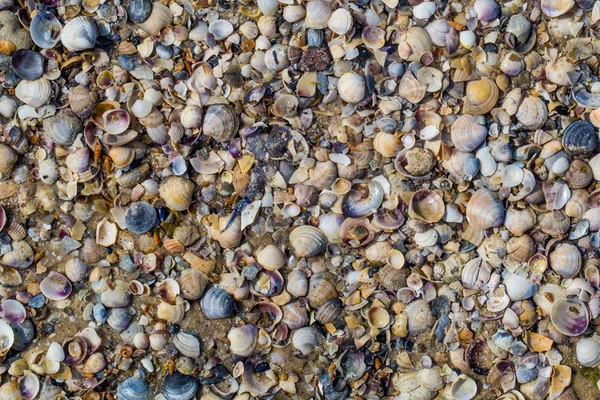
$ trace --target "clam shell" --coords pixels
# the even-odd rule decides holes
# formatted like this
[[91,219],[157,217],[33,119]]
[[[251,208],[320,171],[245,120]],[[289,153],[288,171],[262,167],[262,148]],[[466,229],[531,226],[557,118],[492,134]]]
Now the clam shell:
[[411,334],[418,334],[429,328],[433,325],[434,321],[429,304],[422,300],[417,300],[410,303],[406,308],[404,312],[408,318],[408,329]]
[[97,25],[91,17],[83,16],[79,16],[68,21],[63,28],[60,39],[64,47],[71,52],[76,52],[94,48],[96,40],[99,34]]
[[286,262],[286,259],[284,254],[277,246],[273,245],[267,245],[256,253],[257,261],[265,268],[271,270],[277,270],[284,266]]
[[471,152],[480,146],[480,144],[484,142],[487,136],[488,130],[486,126],[479,123],[478,118],[471,115],[461,115],[454,123],[451,128],[451,132],[452,142],[459,151],[466,152]]
[[288,274],[287,278],[286,287],[286,291],[293,297],[301,297],[305,296],[308,292],[309,285],[309,281],[306,273],[298,269],[294,269]]
[[306,307],[305,302],[301,301],[294,301],[285,305],[281,308],[283,313],[282,319],[281,321],[287,325],[291,329],[297,329],[307,325],[309,323],[309,319]]
[[314,274],[310,277],[308,293],[306,297],[312,309],[317,309],[329,300],[336,298],[338,293],[335,287],[333,278],[330,274],[325,272],[326,273],[320,273]]
[[589,312],[585,304],[576,299],[564,298],[554,300],[550,314],[550,318],[555,328],[561,333],[567,336],[578,336],[585,332],[588,326],[590,317]]
[[199,386],[198,381],[193,377],[189,375],[185,375],[175,371],[173,374],[169,375],[164,379],[162,387],[162,393],[167,400],[190,400],[195,397],[197,391]]
[[149,36],[154,36],[158,35],[163,28],[170,25],[172,20],[172,14],[170,8],[164,5],[157,1],[153,1],[152,4],[152,10],[148,18],[143,22],[138,24],[140,31],[140,37],[145,38]]
[[174,345],[180,353],[186,356],[194,358],[198,358],[201,353],[201,348],[199,339],[195,336],[191,334],[183,332],[179,332],[173,339],[173,343]]
[[497,102],[499,97],[499,90],[495,82],[486,78],[469,82],[466,87],[463,109],[463,114],[484,115],[493,109]]
[[237,132],[239,123],[237,115],[229,106],[223,105],[210,105],[208,108],[204,117],[203,128],[203,133],[206,135],[211,137],[220,142],[230,141]]
[[305,24],[307,28],[319,29],[323,29],[327,27],[332,13],[330,7],[328,3],[322,0],[314,0],[306,3],[306,11]]
[[327,244],[327,238],[321,229],[306,225],[307,226],[301,226],[296,228],[291,232],[289,237],[290,243],[297,257],[313,257],[323,252]]
[[161,197],[166,203],[167,207],[175,211],[182,211],[187,209],[193,200],[193,195],[195,190],[195,186],[193,182],[182,177],[172,176],[160,182],[159,191]]
[[31,50],[23,49],[19,49],[12,54],[11,61],[11,65],[16,74],[25,79],[32,81],[39,79],[43,75],[46,62],[46,58],[39,53]]
[[358,103],[364,98],[366,91],[366,84],[363,76],[355,72],[349,71],[343,74],[340,78],[338,82],[338,92],[340,96],[345,102],[352,103]]
[[429,223],[437,222],[442,219],[445,211],[445,207],[444,202],[440,195],[436,192],[424,189],[416,192],[412,195],[409,204],[409,215],[413,218]]
[[346,35],[352,29],[353,25],[353,20],[352,16],[349,11],[343,8],[337,8],[331,15],[327,23],[330,30],[335,33],[339,35]]
[[233,248],[238,247],[242,239],[241,218],[237,217],[232,221],[230,226],[226,229],[227,226],[232,217],[231,215],[226,215],[225,217],[220,217],[217,225],[212,227],[212,234],[214,239],[218,241],[221,246],[225,248]]
[[33,17],[29,28],[32,40],[38,47],[45,49],[52,49],[60,40],[62,26],[59,20],[51,11],[39,10]]
[[581,256],[576,246],[569,243],[559,243],[549,255],[549,260],[550,266],[554,272],[564,278],[570,278],[578,274],[581,268],[582,263]]
[[526,129],[533,130],[541,128],[546,123],[548,116],[548,110],[546,104],[540,97],[528,96],[523,101],[519,107],[515,117],[521,122]]
[[508,294],[512,301],[519,301],[524,300],[530,298],[535,294],[537,290],[537,286],[525,278],[519,275],[513,274],[507,274],[504,277],[504,283],[506,287],[507,294]]
[[62,111],[53,116],[43,120],[44,133],[55,143],[59,145],[69,146],[74,142],[76,135],[83,130],[83,125],[80,119],[70,115]]
[[502,225],[504,218],[504,207],[501,201],[496,200],[490,191],[486,189],[480,189],[472,195],[467,205],[466,213],[467,219],[472,226],[477,230],[484,230]]
[[234,299],[230,294],[215,286],[210,286],[206,291],[201,301],[201,309],[206,318],[213,319],[218,319],[229,318],[235,314],[237,307]]
[[34,254],[33,250],[30,246],[26,241],[16,241],[12,243],[12,250],[6,253],[2,257],[2,264],[19,269],[23,269],[29,267],[33,262],[34,258]]
[[566,13],[571,10],[575,4],[575,0],[541,0],[541,10],[548,16],[553,18],[558,17]]
[[[50,81],[43,77],[36,80],[21,80],[15,89],[15,96],[24,103],[32,107],[36,108],[40,107],[48,102],[52,94],[52,89]],[[52,117],[44,119],[44,125],[46,125],[46,120],[53,118]]]
[[227,337],[230,342],[230,348],[232,353],[242,357],[247,357],[253,354],[257,346],[258,328],[254,325],[248,324],[240,327],[232,327],[228,333]]
[[178,281],[181,289],[181,293],[183,297],[188,300],[197,300],[201,298],[204,291],[209,282],[208,279],[204,273],[195,269],[188,269],[183,271],[182,270],[180,277]]
[[119,399],[126,400],[150,400],[151,396],[150,386],[148,384],[144,379],[133,376],[126,379],[119,384],[117,388],[117,394]]
[[314,351],[318,345],[318,336],[315,330],[311,327],[304,327],[295,331],[292,337],[292,345],[304,355],[309,355],[314,352]]
[[564,149],[570,154],[575,156],[586,157],[590,155],[597,147],[598,141],[596,130],[592,124],[586,121],[580,120],[570,124],[564,129],[562,137],[562,144]]
[[132,203],[125,213],[124,220],[127,229],[136,234],[143,234],[153,229],[157,225],[158,221],[156,210],[147,202],[142,201]]
[[593,337],[587,337],[581,338],[577,341],[576,348],[576,356],[579,363],[586,367],[596,368],[600,364],[600,343],[595,336]]
[[342,212],[347,216],[351,218],[359,218],[371,215],[377,211],[383,201],[383,189],[380,184],[373,180],[366,184],[355,184],[350,191],[346,193],[342,201]]

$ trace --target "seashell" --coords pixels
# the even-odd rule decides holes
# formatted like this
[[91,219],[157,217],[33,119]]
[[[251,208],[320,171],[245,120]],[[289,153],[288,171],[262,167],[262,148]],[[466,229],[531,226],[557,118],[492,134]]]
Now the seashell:
[[128,285],[120,281],[111,288],[108,288],[100,294],[100,301],[104,306],[113,308],[124,307],[130,304],[130,297],[128,289]]
[[[164,120],[164,116],[161,111],[154,107],[153,107],[150,113],[144,117],[138,118],[138,120],[143,126],[147,128],[148,133],[154,141],[158,142],[157,138],[160,139],[159,130],[163,129],[166,131],[166,127],[162,123]],[[168,140],[168,134],[165,132],[166,137],[165,141]],[[182,119],[182,124],[184,123],[183,121],[187,121],[186,119]],[[153,128],[152,130],[149,128]]]
[[383,189],[380,184],[373,180],[365,184],[361,183],[353,185],[351,190],[343,197],[341,208],[344,215],[353,218],[359,218],[371,215],[377,211],[383,200]]
[[288,57],[288,46],[281,44],[276,44],[266,51],[264,58],[264,65],[267,69],[278,72],[283,70],[290,66],[290,60]]
[[170,8],[155,0],[152,4],[152,10],[148,18],[141,23],[137,23],[140,30],[140,37],[143,39],[149,36],[157,36],[162,29],[170,25],[172,20],[172,14]]
[[431,38],[431,40],[435,45],[443,47],[447,47],[448,53],[452,53],[457,49],[458,36],[456,30],[450,25],[446,19],[441,18],[433,21],[426,25],[425,29]]
[[480,189],[472,195],[467,205],[466,213],[467,219],[472,226],[477,230],[485,230],[494,227],[499,227],[504,222],[504,206],[500,201],[496,200],[490,191],[486,189]]
[[379,49],[384,46],[386,38],[386,32],[382,29],[378,27],[374,26],[367,26],[362,30],[361,34],[362,40],[366,47],[373,49]]
[[56,342],[52,342],[49,346],[47,351],[46,353],[46,357],[50,360],[56,362],[61,362],[64,360],[65,356],[65,352],[63,348],[60,344]]
[[292,23],[299,21],[305,17],[306,11],[304,7],[300,5],[289,5],[284,8],[283,12],[283,16],[286,21]]
[[128,18],[135,23],[142,23],[149,18],[152,11],[153,6],[151,0],[130,0],[127,4],[126,9]]
[[202,127],[203,119],[203,115],[202,108],[198,106],[192,105],[188,105],[181,111],[180,118],[181,124],[184,128],[193,129],[198,129]]
[[500,14],[500,6],[493,0],[476,0],[473,6],[479,20],[487,22],[487,21],[491,21],[497,18]]
[[304,327],[295,331],[292,337],[292,345],[304,355],[309,355],[314,352],[318,345],[318,336],[315,330],[311,327]]
[[46,159],[40,164],[39,168],[39,172],[40,178],[42,182],[48,185],[52,185],[58,180],[59,176],[58,166],[54,160],[50,159]]
[[341,314],[343,310],[344,306],[343,302],[339,299],[335,298],[324,302],[318,309],[315,315],[315,319],[319,322],[324,325],[329,324],[333,324]]
[[548,110],[546,104],[540,97],[528,96],[523,101],[519,107],[516,116],[517,119],[526,129],[533,130],[541,128],[546,123],[548,116]]
[[513,235],[517,236],[521,236],[524,234],[536,224],[537,220],[536,216],[534,211],[529,208],[523,209],[509,208],[506,212],[504,221],[504,225]]
[[24,371],[23,376],[19,381],[19,390],[23,400],[31,400],[37,397],[40,390],[40,386],[38,377],[30,371]]
[[223,105],[210,105],[208,108],[204,117],[203,128],[203,133],[207,136],[211,137],[220,142],[230,141],[237,132],[239,123],[237,115],[230,107]]
[[83,130],[83,126],[81,121],[79,118],[69,115],[64,112],[59,112],[51,117],[43,119],[43,123],[44,131],[50,140],[59,145],[68,146],[72,144],[77,134]]
[[424,2],[413,7],[412,11],[413,17],[422,20],[429,20],[430,17],[433,16],[437,8],[436,4],[433,2]]
[[592,152],[596,149],[598,142],[596,130],[592,124],[584,120],[580,120],[570,124],[564,129],[562,139],[562,146],[568,153],[575,156],[586,157],[592,154]]
[[486,126],[479,123],[478,118],[471,115],[461,115],[454,123],[451,128],[451,132],[452,142],[457,149],[463,152],[471,152],[477,148],[484,142],[487,136],[488,130]]
[[422,332],[433,325],[434,321],[429,304],[422,300],[416,300],[407,305],[404,311],[408,319],[408,329],[411,334],[417,334]]
[[466,375],[462,374],[452,383],[450,391],[452,398],[456,400],[470,400],[474,398],[477,394],[477,383],[472,379]]
[[348,10],[343,8],[337,8],[331,15],[327,22],[329,29],[333,32],[339,35],[346,35],[352,29],[353,25],[353,20],[352,16]]
[[567,336],[579,336],[587,329],[589,322],[589,312],[585,304],[576,299],[566,298],[555,299],[550,312],[550,319],[555,328],[561,333]]
[[165,202],[168,208],[175,211],[182,211],[187,209],[192,202],[195,189],[195,186],[193,182],[182,177],[175,176],[171,176],[161,182],[159,186],[159,192],[160,196]]
[[307,274],[302,271],[298,269],[294,269],[289,273],[287,277],[286,290],[292,297],[301,297],[306,296],[309,287]]
[[96,243],[100,245],[105,247],[109,247],[113,245],[116,241],[118,232],[116,224],[109,222],[105,218],[97,224],[96,233]]
[[598,340],[596,334],[592,337],[587,337],[581,338],[577,340],[576,349],[576,356],[579,363],[584,366],[594,368],[600,365],[600,343]]
[[2,263],[5,265],[16,268],[21,269],[27,268],[33,263],[34,257],[33,249],[30,246],[26,241],[16,241],[12,243],[12,250],[6,253],[2,257]]
[[62,346],[65,354],[65,358],[63,362],[67,365],[72,366],[79,365],[85,358],[87,356],[88,348],[86,341],[82,338],[78,336],[73,337],[64,341]]
[[233,248],[238,247],[242,239],[241,219],[237,217],[232,221],[230,226],[226,229],[227,226],[232,217],[231,215],[227,215],[219,218],[217,226],[212,226],[212,234],[214,239],[219,242],[220,245],[225,248]]
[[138,377],[133,376],[126,379],[119,384],[117,388],[117,395],[120,400],[151,400],[151,394],[150,387],[147,382],[143,379]]
[[198,270],[194,269],[188,269],[181,272],[178,282],[181,289],[181,293],[183,297],[188,300],[196,300],[200,299],[205,289],[208,284],[208,279],[204,273]]
[[258,330],[256,326],[251,324],[247,324],[240,327],[232,327],[228,333],[227,337],[230,342],[230,348],[232,353],[242,357],[248,357],[253,354],[257,346]]
[[480,258],[476,258],[467,262],[464,266],[461,272],[461,283],[467,288],[475,290],[480,288],[490,280],[492,270],[489,264]]
[[305,326],[309,324],[309,319],[305,304],[305,302],[301,301],[294,301],[285,305],[281,308],[283,313],[282,319],[281,321],[285,324],[291,329],[298,329]]
[[392,134],[381,131],[377,134],[373,140],[373,145],[374,149],[378,152],[384,157],[396,157],[397,154],[403,147],[401,138],[396,136]]
[[564,278],[571,278],[578,274],[581,268],[582,263],[581,256],[576,246],[568,243],[559,243],[552,251],[549,256],[549,264],[553,271]]
[[8,400],[21,400],[22,398],[20,388],[17,380],[11,380],[13,381],[8,381],[1,386],[0,387],[0,398]]
[[104,355],[101,353],[95,353],[90,355],[84,363],[83,370],[84,374],[95,374],[101,372],[107,365]]
[[277,270],[284,266],[286,262],[285,256],[281,250],[277,246],[273,245],[267,245],[256,253],[257,260],[262,267],[271,270]]
[[215,286],[210,286],[206,291],[201,301],[201,309],[206,318],[213,319],[217,319],[228,318],[234,315],[237,307],[234,299],[230,294]]
[[94,20],[86,16],[79,16],[68,21],[63,28],[60,37],[60,39],[64,47],[71,52],[76,52],[94,48],[96,40],[99,34],[98,28]]
[[[16,97],[24,103],[32,107],[36,108],[40,107],[48,102],[52,94],[52,89],[50,81],[43,77],[36,80],[21,80],[16,87],[14,92]],[[56,116],[45,119],[44,122],[49,119],[56,118]]]
[[[162,300],[157,309],[157,317],[170,323],[178,323],[182,321],[185,315],[185,305],[181,302],[176,301],[175,304],[171,304]],[[150,339],[150,344],[153,349],[153,343],[152,343],[154,339],[151,334]]]
[[11,65],[15,73],[20,77],[27,80],[32,81],[39,79],[43,75],[46,62],[46,58],[39,53],[31,50],[23,49],[18,49],[12,54],[11,61]]
[[314,0],[307,3],[306,6],[306,16],[304,22],[307,28],[319,29],[323,29],[327,27],[329,21],[332,14],[330,7],[328,3],[322,0]]
[[506,292],[512,301],[519,301],[527,299],[533,297],[537,290],[537,286],[525,278],[519,275],[507,273],[504,277],[504,283],[506,287]]
[[[577,160],[573,160],[565,174],[565,179],[569,185],[570,188],[575,189],[579,189],[588,186],[593,178],[593,172],[590,166],[584,161],[580,159],[575,159]],[[577,191],[573,189],[571,198],[572,200],[574,193]]]
[[429,34],[423,27],[414,26],[407,29],[407,34],[404,45],[399,45],[398,50],[400,57],[407,60],[407,61],[416,62],[420,60],[421,55],[427,52],[431,52],[433,48],[432,40]]
[[317,309],[323,305],[327,301],[337,297],[337,291],[334,285],[333,277],[328,272],[313,274],[310,278],[307,299],[312,309]]
[[389,314],[385,308],[376,306],[369,309],[367,316],[367,321],[372,329],[382,330],[389,326],[391,319]]
[[160,298],[170,304],[176,304],[178,300],[178,296],[180,295],[180,289],[179,285],[177,281],[171,278],[167,278],[162,281],[158,286],[158,294]]
[[468,82],[465,91],[465,96],[463,108],[463,114],[483,115],[491,111],[497,103],[499,96],[499,90],[495,82],[486,78]]
[[[338,79],[338,92],[343,101],[349,103],[359,103],[365,97],[366,89],[366,84],[363,76],[353,71],[347,71]],[[314,0],[311,4],[315,2],[324,3],[320,0]]]
[[210,23],[208,30],[208,32],[212,34],[215,40],[219,41],[227,38],[232,34],[234,29],[232,24],[228,21],[219,19]]
[[148,202],[142,201],[138,202],[133,202],[129,207],[125,213],[124,220],[127,229],[132,232],[138,234],[143,234],[153,229],[158,223],[158,219],[156,211]]
[[445,212],[445,206],[443,200],[437,192],[423,189],[416,192],[411,196],[409,203],[409,215],[413,218],[429,223],[435,223],[442,219]]
[[29,27],[31,38],[36,45],[44,49],[52,49],[60,40],[62,26],[55,14],[49,11],[44,10],[40,10],[33,16]]
[[73,172],[78,173],[82,173],[86,171],[89,167],[90,155],[88,148],[82,148],[67,156],[65,165]]
[[566,13],[572,9],[575,4],[575,0],[541,0],[541,9],[543,13],[552,18],[558,17]]
[[11,299],[4,299],[1,304],[0,309],[0,318],[1,318],[10,323],[19,325],[23,323],[26,319],[27,313],[25,308],[19,301]]
[[5,356],[12,347],[15,340],[15,336],[13,331],[9,324],[5,320],[0,320],[0,358],[4,360]]
[[412,103],[417,104],[424,98],[427,92],[427,85],[423,83],[416,79],[410,71],[406,71],[398,85],[397,91],[399,96],[403,98]]
[[168,400],[190,400],[195,397],[197,391],[199,386],[198,382],[193,376],[181,374],[181,373],[177,371],[172,374],[166,376],[163,382],[162,391],[163,396]]
[[525,64],[522,58],[517,52],[511,51],[506,54],[503,59],[500,65],[500,70],[506,74],[510,76],[517,76],[525,69]]
[[118,135],[126,131],[129,126],[130,122],[130,118],[129,114],[126,110],[118,109],[106,110],[103,115],[104,129],[107,133],[114,135]]
[[277,381],[266,373],[263,372],[261,376],[256,366],[263,361],[259,357],[255,356],[246,360],[246,361],[243,365],[242,381],[244,385],[250,392],[254,396],[261,396],[267,393],[271,388],[277,384]]
[[168,342],[170,336],[168,331],[161,329],[155,330],[155,332],[149,335],[149,344],[151,349],[158,351],[163,350]]
[[335,181],[337,177],[337,169],[336,165],[331,161],[326,161],[324,162],[317,162],[313,168],[309,172],[309,176],[313,185],[318,189],[322,190],[325,189],[330,188]]
[[304,225],[306,226],[300,226],[296,228],[290,233],[289,240],[292,247],[297,257],[313,257],[321,253],[325,250],[327,243],[327,238],[324,233],[324,232],[319,229],[312,226]]
[[18,156],[14,150],[10,147],[2,143],[0,146],[0,160],[2,160],[2,164],[0,166],[0,180],[7,180],[12,173],[14,165],[18,160]]
[[343,244],[355,248],[366,245],[372,241],[375,235],[375,233],[368,219],[366,218],[347,218],[342,224],[340,230],[340,234]]
[[563,235],[567,232],[570,227],[570,218],[560,211],[554,211],[542,214],[539,223],[540,228],[543,232],[548,234],[554,237],[558,237]]
[[194,358],[198,358],[201,353],[200,341],[196,336],[184,332],[180,332],[173,338],[173,344],[177,349],[180,353],[186,356]]

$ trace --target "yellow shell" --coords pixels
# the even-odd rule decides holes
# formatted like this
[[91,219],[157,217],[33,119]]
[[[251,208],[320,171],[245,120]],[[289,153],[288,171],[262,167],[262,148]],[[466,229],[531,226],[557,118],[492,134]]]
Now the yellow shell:
[[463,110],[463,114],[484,115],[493,109],[497,102],[499,97],[499,90],[495,82],[489,79],[484,78],[476,81],[471,81],[467,84]]
[[111,158],[116,167],[122,168],[126,167],[132,163],[135,157],[135,152],[132,148],[128,147],[114,147],[110,149],[108,154]]
[[167,207],[171,209],[171,210],[180,211],[186,210],[191,203],[192,202],[195,186],[193,182],[184,178],[176,176],[172,176],[161,182],[159,189],[159,193],[161,197],[165,202]]

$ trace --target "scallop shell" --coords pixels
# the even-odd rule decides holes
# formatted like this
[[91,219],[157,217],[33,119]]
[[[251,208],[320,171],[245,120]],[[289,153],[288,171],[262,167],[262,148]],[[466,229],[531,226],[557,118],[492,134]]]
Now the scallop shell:
[[481,189],[476,192],[472,196],[467,204],[466,215],[469,222],[476,230],[485,230],[494,227],[499,227],[504,222],[504,207],[502,203],[494,197],[490,191],[486,189]]
[[60,38],[63,46],[72,52],[76,52],[94,48],[96,40],[99,34],[97,25],[91,17],[83,16],[79,16],[68,21],[63,28]]
[[499,96],[499,89],[495,82],[486,78],[469,82],[466,87],[465,91],[466,95],[464,101],[463,114],[483,115],[491,111],[497,103]]
[[306,225],[295,228],[291,233],[289,237],[290,243],[297,257],[313,257],[323,252],[327,244],[327,238],[321,229]]
[[[40,107],[48,102],[52,94],[52,87],[50,81],[42,76],[41,78],[32,81],[26,80],[21,80],[15,88],[15,96],[24,103],[32,107],[36,108]],[[47,119],[44,120],[44,124],[45,122]]]
[[230,140],[237,133],[239,121],[237,115],[229,106],[223,105],[210,105],[208,108],[204,117],[203,128],[203,133],[208,136],[209,136],[220,142],[224,142]]

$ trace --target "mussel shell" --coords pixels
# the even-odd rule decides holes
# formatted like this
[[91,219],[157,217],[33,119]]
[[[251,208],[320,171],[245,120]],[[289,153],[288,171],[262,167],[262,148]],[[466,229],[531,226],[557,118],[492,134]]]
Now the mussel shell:
[[132,376],[132,377],[126,379],[119,384],[117,388],[117,395],[120,400],[150,400],[151,396],[150,387],[147,382],[143,379]]
[[210,319],[217,319],[228,318],[232,316],[236,313],[237,307],[236,303],[232,295],[215,286],[210,286],[206,291],[201,301],[201,308],[204,315]]
[[46,58],[39,53],[31,50],[23,49],[19,49],[14,52],[11,59],[11,65],[16,74],[22,78],[28,80],[35,80],[39,78],[43,75],[46,62]]
[[162,392],[167,400],[190,400],[195,396],[199,386],[198,382],[193,376],[181,374],[181,373],[177,371],[170,375],[169,375],[164,379],[162,387]]
[[143,234],[154,228],[158,223],[158,216],[155,208],[147,202],[143,201],[132,203],[130,207],[126,211],[124,219],[127,229],[136,234]]
[[581,120],[572,123],[563,130],[562,143],[565,150],[571,155],[585,157],[589,156],[596,148],[598,143],[596,128],[591,123]]
[[142,23],[148,19],[152,11],[152,0],[129,0],[127,4],[126,9],[128,16],[130,20],[136,23]]

